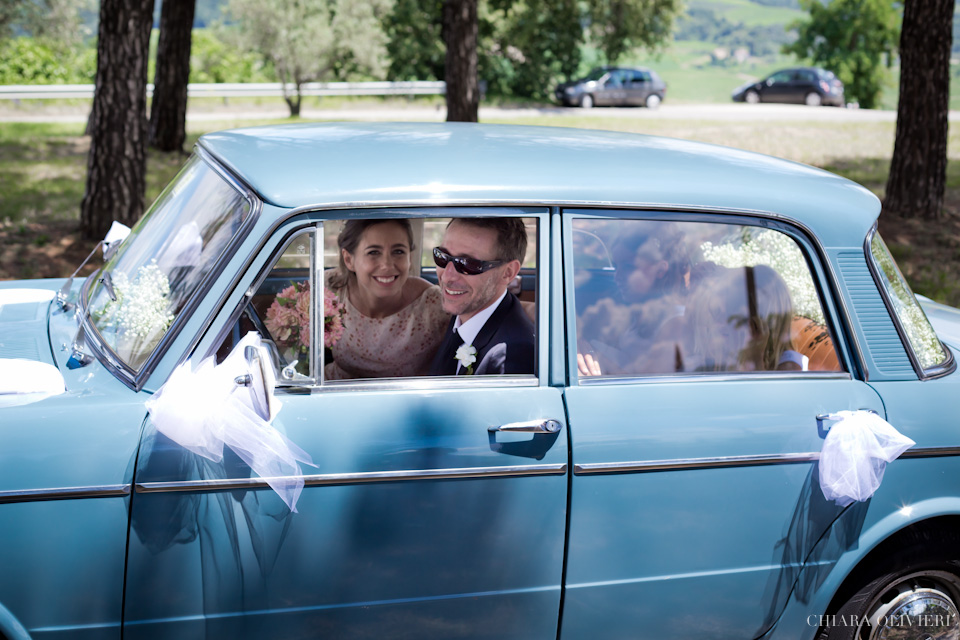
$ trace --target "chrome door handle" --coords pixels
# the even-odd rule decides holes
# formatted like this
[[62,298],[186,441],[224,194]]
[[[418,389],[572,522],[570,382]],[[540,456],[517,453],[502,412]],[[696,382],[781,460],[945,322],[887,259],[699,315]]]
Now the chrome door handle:
[[[818,432],[821,438],[825,437],[826,433],[830,431],[830,426],[825,425],[826,422],[832,422],[838,419],[833,417],[832,414],[826,413],[828,414],[818,414],[815,419],[817,424]],[[879,416],[880,414],[875,410],[867,408],[862,408],[857,410],[874,414]]]
[[494,432],[518,432],[541,433],[551,434],[559,432],[562,426],[559,421],[550,419],[535,420],[522,422],[510,423],[498,426],[490,426],[487,431]]

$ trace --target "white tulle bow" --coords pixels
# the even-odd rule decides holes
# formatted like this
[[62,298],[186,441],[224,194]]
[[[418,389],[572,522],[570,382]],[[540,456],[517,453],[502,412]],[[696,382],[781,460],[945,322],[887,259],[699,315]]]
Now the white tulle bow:
[[828,415],[827,419],[835,421],[826,436],[819,459],[819,480],[824,496],[829,500],[833,500],[840,506],[846,506],[856,501],[865,501],[872,496],[882,481],[886,464],[894,460],[916,442],[903,435],[877,414],[867,411],[841,411]]
[[249,332],[234,348],[224,361],[218,365],[212,357],[204,358],[194,370],[189,361],[179,366],[146,405],[157,431],[189,450],[214,462],[222,461],[224,444],[231,449],[280,496],[292,512],[296,512],[296,504],[304,484],[300,463],[314,466],[309,455],[278,431],[270,422],[281,405],[273,397],[273,380],[268,380],[267,389],[271,397],[267,404],[274,409],[266,421],[255,408],[264,401],[255,397],[259,385],[239,386],[235,379],[249,374],[255,381],[260,373],[248,364],[244,354],[249,345],[261,350],[260,335]]

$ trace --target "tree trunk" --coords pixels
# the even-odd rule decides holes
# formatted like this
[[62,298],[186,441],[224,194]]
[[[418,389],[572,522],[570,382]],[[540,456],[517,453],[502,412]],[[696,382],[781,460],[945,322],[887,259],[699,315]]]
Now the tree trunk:
[[478,25],[477,0],[445,0],[443,6],[443,35],[446,46],[445,73],[446,89],[447,121],[478,122],[479,91],[478,86]]
[[101,0],[98,42],[98,57],[86,191],[81,204],[81,231],[86,240],[101,240],[114,219],[130,226],[143,214],[145,188],[147,124],[146,115],[146,86],[149,39],[152,23],[154,0]]
[[161,18],[153,96],[150,115],[148,144],[152,147],[162,151],[183,151],[187,102],[187,89],[190,72],[191,37],[195,11],[196,0],[162,0]]
[[895,146],[886,187],[885,210],[904,216],[934,219],[940,216],[943,204],[946,176],[949,88],[949,62],[951,49],[954,0],[905,0],[900,44],[901,76]]

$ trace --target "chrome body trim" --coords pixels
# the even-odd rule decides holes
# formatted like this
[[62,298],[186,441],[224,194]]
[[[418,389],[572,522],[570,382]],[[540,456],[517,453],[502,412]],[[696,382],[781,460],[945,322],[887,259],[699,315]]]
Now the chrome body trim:
[[871,276],[896,330],[906,353],[918,377],[922,380],[942,377],[951,373],[957,368],[953,353],[943,342],[939,341],[946,357],[944,362],[924,370],[921,365],[917,355],[903,325],[900,317],[893,304],[886,287],[882,285],[881,275],[871,250],[872,241],[878,232],[878,222],[875,222],[866,236],[864,244],[865,259]]
[[736,467],[807,463],[819,460],[820,452],[809,452],[805,453],[781,454],[769,454],[738,456],[659,460],[579,464],[574,464],[574,475],[627,473],[642,473],[646,472]]
[[131,485],[108,485],[102,486],[55,488],[4,491],[0,491],[0,504],[77,499],[119,497],[129,496],[131,492]]
[[535,387],[539,385],[539,377],[532,374],[506,374],[486,377],[480,376],[431,376],[404,378],[357,379],[337,381],[326,381],[319,387],[313,388],[313,392],[372,391],[426,391],[516,387]]
[[[614,474],[623,473],[643,473],[647,472],[685,470],[810,463],[820,459],[820,452],[807,452],[805,453],[774,454],[658,460],[578,464],[574,464],[574,475]],[[947,457],[960,456],[960,446],[954,447],[927,447],[907,450],[899,458]]]
[[[305,487],[314,486],[336,486],[391,482],[401,482],[414,481],[537,476],[538,475],[565,475],[567,471],[567,463],[489,467],[428,469],[353,473],[323,474],[302,476]],[[268,478],[249,478],[137,483],[135,489],[137,493],[225,491],[228,490],[269,488]]]

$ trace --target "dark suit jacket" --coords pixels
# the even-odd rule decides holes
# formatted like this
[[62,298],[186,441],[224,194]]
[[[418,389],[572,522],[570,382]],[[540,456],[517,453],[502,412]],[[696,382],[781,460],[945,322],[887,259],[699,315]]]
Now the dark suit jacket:
[[[535,350],[534,327],[515,295],[508,293],[481,329],[473,343],[476,350],[477,361],[474,366],[474,375],[505,374],[533,374],[535,365]],[[432,362],[430,375],[455,375],[457,366],[455,352],[460,343],[459,338],[453,331],[454,317],[448,327],[446,336]],[[461,369],[461,375],[466,374],[465,370]]]

